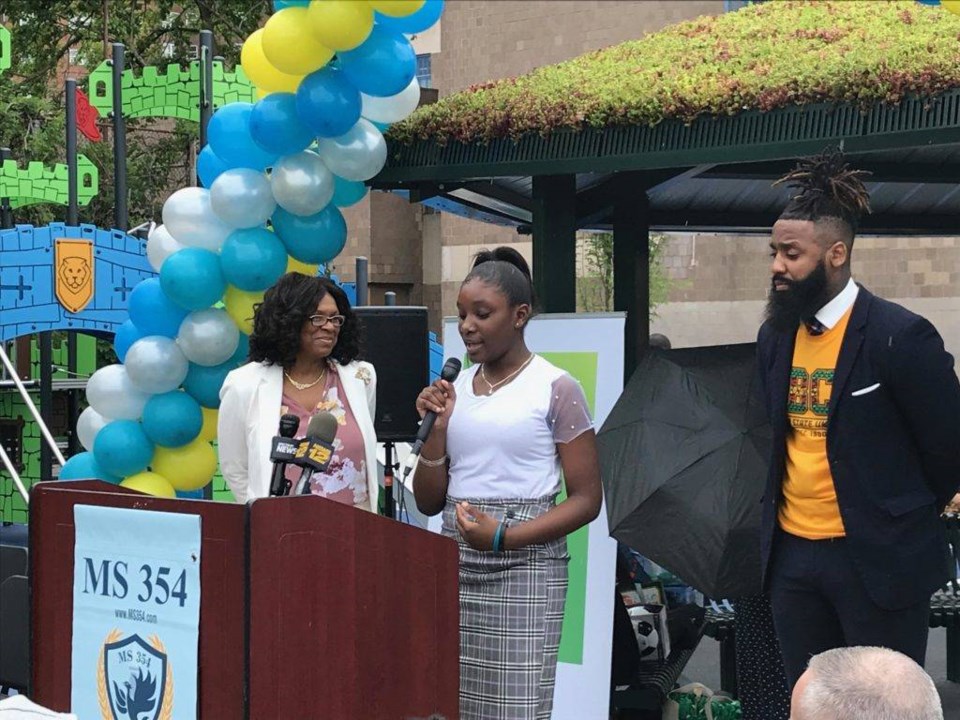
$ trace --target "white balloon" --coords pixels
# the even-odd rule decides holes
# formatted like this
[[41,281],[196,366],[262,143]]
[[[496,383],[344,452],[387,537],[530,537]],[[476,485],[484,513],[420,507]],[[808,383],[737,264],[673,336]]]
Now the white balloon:
[[139,418],[149,396],[134,385],[124,365],[114,364],[99,369],[87,380],[86,395],[89,405],[98,413],[106,418],[135,420]]
[[396,95],[385,97],[379,97],[371,96],[361,93],[362,108],[361,115],[374,122],[383,123],[394,123],[403,120],[415,111],[419,104],[421,95],[419,82],[415,76],[405,89]]
[[387,153],[386,141],[380,131],[368,120],[362,118],[345,134],[335,138],[321,138],[318,142],[319,155],[331,172],[347,180],[364,181],[372,178],[377,175],[386,163]]
[[79,442],[86,450],[93,451],[93,444],[97,434],[103,426],[112,421],[112,418],[106,418],[91,406],[84,409],[80,415],[77,422],[76,431]]
[[165,259],[171,255],[184,247],[169,232],[163,224],[155,227],[153,231],[149,235],[146,246],[146,252],[148,260],[151,266],[155,271],[159,272]]
[[210,202],[212,210],[224,223],[235,229],[248,228],[263,225],[274,212],[276,205],[271,189],[270,181],[263,172],[247,168],[237,168],[223,172],[213,183],[210,189]]
[[168,198],[163,207],[162,218],[168,232],[183,246],[200,248],[218,252],[225,239],[233,229],[217,217],[211,206],[210,193],[207,189],[195,187],[185,187],[176,191]]
[[281,207],[294,215],[307,216],[317,213],[324,209],[332,199],[334,191],[334,176],[315,152],[305,151],[280,158],[271,171],[271,184],[274,198]]
[[214,366],[226,362],[236,352],[239,342],[239,329],[227,312],[221,309],[211,308],[190,313],[181,324],[177,341],[185,357],[197,365]]
[[126,354],[124,364],[132,383],[143,393],[158,394],[169,392],[178,388],[186,377],[189,367],[189,362],[174,340],[161,336],[148,336],[133,343]]

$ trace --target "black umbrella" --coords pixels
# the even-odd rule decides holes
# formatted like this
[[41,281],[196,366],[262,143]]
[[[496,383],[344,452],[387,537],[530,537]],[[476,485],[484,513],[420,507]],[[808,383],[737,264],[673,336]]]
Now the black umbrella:
[[771,434],[762,400],[756,368],[755,344],[659,351],[651,350],[643,359],[597,436],[611,534],[710,597],[719,598],[760,594],[759,528],[761,499],[767,471]]

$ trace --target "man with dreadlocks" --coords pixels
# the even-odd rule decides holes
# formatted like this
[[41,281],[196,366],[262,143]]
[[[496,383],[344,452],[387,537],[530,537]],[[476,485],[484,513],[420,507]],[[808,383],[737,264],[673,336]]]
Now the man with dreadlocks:
[[951,567],[939,514],[960,486],[960,388],[951,357],[932,323],[896,304],[877,297],[852,281],[850,260],[858,219],[869,210],[869,195],[862,179],[865,173],[850,169],[838,150],[803,161],[780,181],[796,191],[771,231],[772,282],[765,320],[758,337],[758,361],[772,426],[773,441],[761,533],[764,576],[789,684],[792,688],[813,655],[840,646],[883,646],[899,651],[923,665],[926,646],[930,595],[945,582]]

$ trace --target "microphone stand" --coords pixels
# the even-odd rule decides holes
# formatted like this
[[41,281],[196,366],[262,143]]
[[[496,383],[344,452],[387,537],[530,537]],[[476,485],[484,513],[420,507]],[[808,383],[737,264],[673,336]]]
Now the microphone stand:
[[[392,519],[395,519],[393,500],[394,466],[393,458],[394,444],[391,440],[384,443],[385,458],[384,467],[384,494],[383,515]],[[401,488],[401,494],[404,489]]]

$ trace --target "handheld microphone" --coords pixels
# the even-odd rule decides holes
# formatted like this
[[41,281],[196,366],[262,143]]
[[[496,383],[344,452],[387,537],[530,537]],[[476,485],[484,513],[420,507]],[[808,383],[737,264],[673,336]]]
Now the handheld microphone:
[[285,478],[286,465],[294,460],[297,447],[297,443],[292,440],[299,426],[299,418],[292,414],[286,414],[281,417],[279,427],[279,435],[273,438],[270,458],[273,462],[273,470],[271,478],[269,496],[282,496],[288,494],[290,482]]
[[322,412],[311,417],[307,430],[306,436],[299,444],[295,453],[295,463],[303,468],[295,494],[310,494],[310,480],[315,473],[325,471],[329,465],[333,454],[333,442],[338,429],[338,421],[330,412]]
[[[424,416],[409,455],[404,464],[403,475],[405,479],[412,470],[415,463],[436,421],[437,413],[429,410]],[[441,379],[451,382],[455,381],[460,372],[462,364],[458,358],[448,358],[442,368],[440,374]]]

